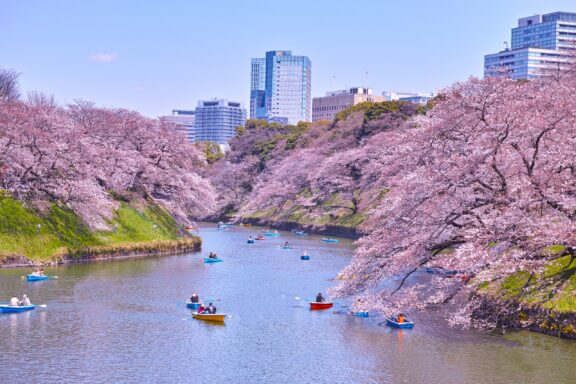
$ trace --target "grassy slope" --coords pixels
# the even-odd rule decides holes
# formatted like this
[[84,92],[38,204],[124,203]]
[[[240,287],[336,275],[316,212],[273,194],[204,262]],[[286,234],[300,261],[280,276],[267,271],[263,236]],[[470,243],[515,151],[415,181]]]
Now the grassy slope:
[[55,256],[70,253],[75,253],[87,247],[102,246],[110,246],[176,239],[178,230],[176,223],[167,213],[157,206],[151,205],[139,210],[126,204],[122,204],[111,224],[116,226],[116,231],[92,233],[72,211],[52,205],[47,213],[40,215],[24,207],[18,202],[10,198],[0,196],[0,256],[21,255],[37,260],[48,260]]
[[[486,286],[482,288],[491,294],[495,294],[506,299],[517,301],[530,306],[537,306],[560,313],[576,313],[576,261],[569,265],[570,257],[566,256],[550,262],[544,272],[534,276],[529,281],[530,273],[525,271],[518,272],[504,279],[497,287]],[[550,252],[562,252],[562,248],[555,249],[551,247]]]

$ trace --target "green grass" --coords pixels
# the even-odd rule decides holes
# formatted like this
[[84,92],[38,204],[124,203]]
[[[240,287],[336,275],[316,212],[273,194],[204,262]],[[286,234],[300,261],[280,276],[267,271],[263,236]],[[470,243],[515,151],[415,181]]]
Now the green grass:
[[45,261],[64,254],[81,254],[87,247],[98,247],[156,241],[176,240],[178,231],[178,226],[169,214],[155,204],[147,203],[144,208],[139,210],[125,203],[122,204],[111,223],[116,229],[112,231],[102,231],[95,233],[90,230],[75,213],[68,209],[53,204],[44,213],[39,213],[25,207],[19,202],[0,193],[0,258],[11,256],[25,256],[33,260],[41,260]]

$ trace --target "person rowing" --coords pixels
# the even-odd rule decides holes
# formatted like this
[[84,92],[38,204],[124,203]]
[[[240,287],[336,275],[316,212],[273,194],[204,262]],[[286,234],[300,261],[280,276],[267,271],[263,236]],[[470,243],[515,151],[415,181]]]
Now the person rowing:
[[193,293],[190,299],[190,302],[193,303],[199,303],[199,296],[195,293]]
[[321,303],[321,302],[325,302],[326,300],[322,295],[322,293],[318,293],[318,295],[316,297],[316,302]]
[[19,302],[20,306],[30,306],[31,304],[30,300],[27,296],[26,294],[23,294],[22,300]]
[[210,302],[208,306],[205,310],[205,313],[210,314],[216,314],[217,308],[211,303]]
[[215,253],[211,252],[210,251],[209,258],[212,259],[217,259],[217,255]]
[[11,298],[9,304],[11,306],[16,306],[14,307],[20,306],[20,300],[16,297],[15,296]]

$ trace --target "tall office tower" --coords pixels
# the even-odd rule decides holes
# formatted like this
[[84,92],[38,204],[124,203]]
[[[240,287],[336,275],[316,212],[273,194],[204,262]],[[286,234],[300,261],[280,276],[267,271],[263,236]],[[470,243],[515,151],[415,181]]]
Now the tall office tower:
[[384,101],[384,96],[374,96],[371,88],[359,87],[354,87],[349,89],[329,92],[327,92],[325,96],[313,98],[312,109],[312,121],[327,120],[333,120],[337,113],[354,105],[364,102],[379,102]]
[[305,56],[293,56],[291,51],[268,51],[265,58],[253,58],[251,62],[250,118],[263,119],[273,122],[277,122],[285,124],[295,124],[301,121],[310,121],[311,115],[310,111],[311,103],[311,60]]
[[543,15],[536,15],[519,19],[517,27],[512,29],[512,36],[511,47],[494,54],[484,55],[484,76],[506,76],[516,79],[531,79],[544,75],[548,72],[563,68],[566,64],[576,53],[576,13],[559,12]]
[[195,124],[195,111],[187,110],[172,110],[172,115],[168,116],[164,116],[160,117],[161,122],[167,124],[174,129],[174,130],[183,134],[186,136],[189,142],[195,142],[195,134],[194,130]]
[[209,141],[221,144],[227,144],[228,140],[235,136],[237,127],[245,124],[246,116],[246,110],[242,107],[241,103],[229,101],[225,99],[214,99],[206,101],[199,101],[195,111],[195,138],[196,142],[203,141]]

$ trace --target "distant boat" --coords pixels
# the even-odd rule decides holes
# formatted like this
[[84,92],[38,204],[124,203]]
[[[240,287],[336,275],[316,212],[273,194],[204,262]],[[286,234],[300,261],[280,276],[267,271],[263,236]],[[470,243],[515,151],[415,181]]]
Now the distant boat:
[[291,249],[295,248],[291,245],[287,245],[289,246],[282,246],[282,249]]
[[310,302],[310,309],[313,310],[319,310],[331,308],[333,306],[333,302]]
[[198,310],[198,309],[201,305],[201,303],[193,303],[189,301],[186,302],[187,308],[189,308],[194,310]]
[[302,260],[309,260],[310,258],[311,257],[307,255],[303,255],[299,258]]
[[36,281],[48,280],[49,278],[49,276],[41,275],[42,276],[34,275],[27,275],[27,281],[31,282]]
[[352,312],[353,316],[360,317],[369,317],[369,312],[365,311],[360,311],[358,312]]
[[259,236],[254,239],[256,240],[265,240],[265,237],[261,236]]
[[212,322],[224,323],[226,315],[227,314],[194,314],[193,317],[194,319]]
[[223,260],[224,259],[216,258],[204,258],[204,262],[207,263],[211,263],[222,262]]
[[322,241],[328,243],[339,243],[339,240],[338,239],[328,238],[322,238]]
[[267,236],[276,237],[281,235],[277,232],[265,232],[264,235]]
[[401,323],[397,322],[394,318],[390,317],[386,317],[386,324],[391,327],[403,329],[411,329],[414,327],[414,323],[405,318],[405,321]]
[[302,236],[306,235],[306,232],[302,231],[295,231],[293,232],[295,235]]
[[255,243],[255,240],[253,239],[248,239],[247,242],[248,244],[252,244]]
[[36,305],[15,306],[6,305],[2,304],[1,306],[0,304],[0,313],[18,313],[33,310],[36,308]]

